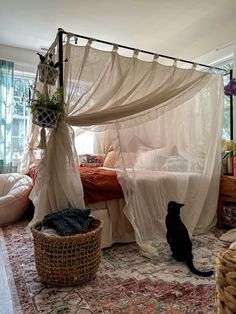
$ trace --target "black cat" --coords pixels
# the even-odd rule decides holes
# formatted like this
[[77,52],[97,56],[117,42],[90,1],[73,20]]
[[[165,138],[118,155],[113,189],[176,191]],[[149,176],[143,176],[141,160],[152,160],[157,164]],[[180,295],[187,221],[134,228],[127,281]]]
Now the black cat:
[[206,277],[212,275],[213,271],[202,272],[196,269],[193,264],[192,245],[187,229],[181,220],[180,215],[180,208],[185,204],[180,204],[173,201],[169,201],[168,206],[166,220],[166,224],[167,232],[166,237],[171,249],[172,253],[172,257],[177,261],[184,261],[187,265],[191,272],[197,275]]

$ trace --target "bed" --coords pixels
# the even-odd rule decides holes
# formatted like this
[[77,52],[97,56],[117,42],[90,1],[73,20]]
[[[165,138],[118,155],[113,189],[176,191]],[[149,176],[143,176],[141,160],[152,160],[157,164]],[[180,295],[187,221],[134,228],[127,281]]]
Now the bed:
[[[97,218],[103,220],[104,224],[102,232],[101,248],[109,247],[115,243],[127,243],[137,241],[137,232],[135,237],[133,225],[145,235],[145,226],[146,224],[150,235],[158,233],[158,237],[163,239],[165,235],[165,220],[167,203],[171,200],[175,200],[186,203],[181,214],[191,234],[195,227],[195,219],[200,219],[197,214],[202,206],[201,201],[196,198],[200,190],[205,188],[204,179],[201,173],[195,172],[167,171],[156,171],[144,169],[136,169],[134,181],[132,169],[126,169],[127,176],[119,178],[120,182],[125,186],[124,180],[129,180],[132,184],[132,193],[140,194],[145,193],[147,197],[143,206],[146,210],[139,212],[134,224],[133,223],[133,213],[137,211],[140,204],[129,202],[129,207],[126,204],[121,186],[117,178],[117,173],[119,176],[119,169],[110,168],[102,166],[97,167],[85,166],[80,164],[79,170],[84,191],[84,199],[86,207],[91,209],[92,215]],[[37,168],[31,169],[30,176],[35,179]],[[148,215],[152,218],[150,222],[145,221]],[[182,191],[182,198],[178,199],[179,192]],[[114,165],[114,163],[108,164],[104,162],[104,165]],[[148,237],[141,240],[149,240],[149,234]],[[196,212],[194,218],[192,212]]]
[[86,207],[91,209],[92,215],[99,219],[102,219],[104,223],[102,233],[101,246],[102,248],[109,247],[115,243],[126,243],[135,241],[134,232],[132,226],[126,217],[124,213],[125,202],[120,184],[118,183],[116,170],[105,167],[80,167],[80,173],[84,191],[84,198]]
[[[204,178],[201,173],[193,172],[185,172],[140,170],[136,171],[134,181],[133,172],[130,168],[126,170],[127,176],[119,178],[119,180],[131,180],[132,189],[131,193],[138,194],[144,193],[146,195],[145,202],[140,204],[133,201],[133,197],[129,200],[127,207],[123,195],[119,196],[120,188],[117,178],[118,168],[117,170],[100,167],[96,168],[83,169],[80,173],[84,189],[85,199],[94,191],[88,185],[87,177],[94,177],[92,188],[97,189],[94,195],[98,195],[98,199],[94,198],[90,201],[86,201],[87,207],[91,208],[93,215],[104,221],[104,228],[102,236],[102,247],[106,247],[110,246],[114,243],[120,242],[124,243],[133,241],[142,242],[148,241],[153,237],[149,235],[159,235],[155,240],[165,239],[165,221],[167,204],[171,200],[176,200],[185,204],[181,212],[181,216],[191,235],[196,228],[196,221],[199,220],[199,226],[201,229],[200,209],[203,205],[203,200],[198,199],[199,192],[203,190],[208,183]],[[138,239],[138,233],[142,234],[142,238]],[[180,190],[182,193],[181,199],[179,198]],[[134,235],[134,230],[136,231],[136,239]],[[136,227],[137,229],[133,229],[132,225]],[[121,186],[125,186],[123,181]],[[143,205],[143,210],[139,208]],[[107,180],[108,185],[104,184]],[[115,184],[111,184],[114,180]],[[113,189],[117,189],[115,193]]]
[[[134,231],[129,221],[124,213],[124,208],[126,204],[124,199],[122,190],[117,178],[116,170],[105,167],[91,167],[92,163],[89,166],[84,163],[80,163],[79,169],[84,190],[84,197],[86,208],[90,208],[93,216],[99,219],[103,220],[103,226],[101,240],[101,248],[109,247],[115,243],[127,243],[135,241]],[[32,166],[27,174],[32,178],[35,184],[37,174],[37,166]]]
[[[116,218],[117,213],[108,207],[121,202],[123,195],[112,196],[106,189],[106,196],[110,195],[109,199],[100,199],[102,192],[98,192],[99,200],[89,201],[83,187],[79,173],[74,171],[76,156],[73,127],[77,128],[77,136],[86,130],[97,132],[112,131],[111,139],[113,147],[122,162],[122,170],[116,173],[124,194],[125,206],[116,204],[123,218],[127,217],[135,231],[135,240],[139,245],[149,240],[155,241],[165,236],[165,215],[168,201],[173,200],[186,204],[182,210],[183,220],[190,232],[205,232],[212,224],[216,213],[220,171],[220,149],[223,109],[223,82],[222,75],[197,70],[194,63],[193,68],[178,67],[176,60],[172,66],[166,66],[158,62],[154,53],[152,62],[147,62],[139,58],[139,50],[135,50],[132,57],[121,56],[116,44],[111,51],[102,51],[91,46],[94,40],[90,38],[85,45],[71,43],[71,34],[60,30],[54,42],[45,56],[44,64],[39,64],[46,69],[50,68],[49,56],[53,55],[53,60],[59,61],[60,67],[58,84],[51,88],[48,80],[50,71],[45,71],[44,79],[36,78],[35,91],[32,98],[37,102],[37,90],[51,97],[59,85],[63,90],[63,103],[59,102],[57,108],[65,108],[65,115],[59,115],[57,123],[52,126],[52,131],[46,133],[44,124],[39,121],[33,123],[28,144],[28,151],[24,159],[25,168],[32,164],[35,147],[44,142],[46,148],[44,161],[39,169],[39,176],[33,189],[36,198],[34,219],[40,219],[46,214],[72,205],[76,208],[84,208],[84,199],[87,206],[92,207],[95,214],[107,215],[108,224],[104,228],[104,232],[112,236],[103,245],[109,245],[115,241],[122,241],[116,234],[117,227],[121,228],[122,224]],[[62,62],[66,58],[68,62]]]

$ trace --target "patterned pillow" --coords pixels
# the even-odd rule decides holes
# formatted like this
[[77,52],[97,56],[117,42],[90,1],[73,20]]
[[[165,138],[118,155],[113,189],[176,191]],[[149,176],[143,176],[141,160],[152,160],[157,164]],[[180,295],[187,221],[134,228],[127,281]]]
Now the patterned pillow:
[[80,167],[100,167],[102,166],[106,155],[104,154],[79,154],[79,157]]

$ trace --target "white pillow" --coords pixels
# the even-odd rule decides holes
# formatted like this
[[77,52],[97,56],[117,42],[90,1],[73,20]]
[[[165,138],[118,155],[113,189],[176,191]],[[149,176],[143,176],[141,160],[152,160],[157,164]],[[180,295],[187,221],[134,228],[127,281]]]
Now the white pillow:
[[115,166],[115,163],[117,159],[117,154],[116,152],[112,150],[113,151],[109,151],[107,154],[103,163],[103,167],[112,168],[116,167]]
[[115,167],[118,168],[122,168],[124,166],[126,168],[132,168],[135,162],[137,154],[135,153],[130,152],[128,153],[122,153],[122,158],[121,156],[118,160],[118,157],[115,163]]
[[103,164],[103,167],[114,168],[122,168],[123,166],[127,168],[133,167],[134,161],[135,163],[136,153],[123,153],[118,159],[118,153],[115,151],[111,151],[107,153],[107,154]]
[[141,152],[137,152],[137,158],[135,164],[135,168],[138,169],[145,169],[158,170],[162,170],[162,168],[167,159],[168,155],[177,155],[178,153],[176,145],[171,147],[166,147],[145,151]]
[[188,170],[188,160],[180,156],[167,156],[165,161],[162,167],[162,170],[165,171],[182,172],[187,172]]

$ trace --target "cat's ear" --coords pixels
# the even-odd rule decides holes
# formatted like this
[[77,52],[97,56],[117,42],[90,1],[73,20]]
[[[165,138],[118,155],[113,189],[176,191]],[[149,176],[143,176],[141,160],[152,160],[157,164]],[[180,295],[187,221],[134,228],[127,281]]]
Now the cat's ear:
[[168,204],[168,210],[170,210],[174,208],[176,204],[174,201],[170,201]]
[[183,205],[181,204],[180,204],[174,201],[170,201],[168,204],[168,208],[175,207],[178,205]]

